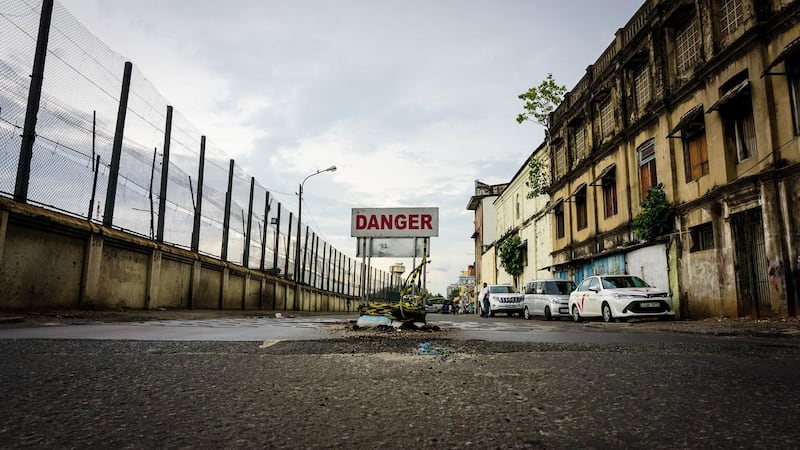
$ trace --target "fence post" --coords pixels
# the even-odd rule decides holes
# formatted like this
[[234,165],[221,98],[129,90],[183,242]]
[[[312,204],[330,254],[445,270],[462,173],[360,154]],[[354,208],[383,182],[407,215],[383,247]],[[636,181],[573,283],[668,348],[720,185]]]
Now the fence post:
[[160,189],[159,198],[158,225],[155,239],[159,242],[163,242],[165,215],[167,199],[168,171],[169,167],[170,153],[171,132],[173,111],[173,107],[168,105],[167,110],[165,128],[165,133],[163,151]]
[[87,220],[91,221],[95,198],[97,186],[98,175],[99,173],[100,155],[96,155],[95,160],[95,167],[93,179],[92,194],[91,193],[90,203],[88,211]]
[[27,201],[33,148],[36,132],[37,115],[39,111],[45,64],[54,0],[44,0],[42,4],[38,34],[30,85],[19,158],[15,183],[14,200],[23,203]]
[[307,255],[308,247],[309,231],[309,227],[310,226],[306,225],[305,230],[305,236],[303,245],[302,266],[298,266],[300,269],[300,275],[299,279],[300,284],[305,284],[306,282],[305,276],[306,272]]
[[192,233],[191,250],[194,252],[199,252],[199,240],[203,192],[205,154],[206,136],[201,136],[200,158],[199,163],[197,187],[197,197],[195,203],[193,228]]
[[267,190],[265,197],[264,226],[263,226],[261,244],[261,255],[259,269],[262,273],[265,269],[265,254],[266,250],[267,228],[269,225],[270,197],[270,194]]
[[273,268],[278,268],[278,264],[280,233],[281,206],[278,202],[278,208],[276,218],[276,223],[275,242],[273,258]]
[[291,242],[292,230],[293,214],[294,213],[290,212],[289,217],[288,230],[287,234],[286,247],[285,270],[284,273],[286,278],[289,279],[289,275],[288,271],[289,265],[289,258],[291,253]]
[[223,220],[223,230],[221,254],[221,260],[227,261],[228,244],[232,196],[232,190],[234,167],[234,161],[232,158],[229,163],[229,168],[228,181],[225,204],[225,214]]
[[107,227],[112,226],[114,213],[116,192],[118,180],[121,156],[123,138],[128,99],[130,88],[132,68],[132,63],[128,61],[125,65],[115,132],[112,149],[112,157],[109,175],[103,221],[103,225]]
[[255,178],[251,177],[249,197],[248,215],[247,220],[247,227],[245,237],[245,241],[243,257],[243,264],[242,264],[245,268],[249,268],[249,262],[251,235],[253,202],[254,192]]
[[316,289],[317,283],[319,264],[319,243],[320,239],[315,233],[315,241],[314,239],[315,244],[313,254],[314,256],[312,260],[313,262],[313,280],[312,284]]

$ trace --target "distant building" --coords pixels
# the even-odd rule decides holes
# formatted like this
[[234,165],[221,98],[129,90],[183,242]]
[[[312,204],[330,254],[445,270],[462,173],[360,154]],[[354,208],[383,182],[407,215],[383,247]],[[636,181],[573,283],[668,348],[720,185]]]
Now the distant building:
[[484,265],[483,255],[487,248],[492,248],[497,236],[496,211],[494,201],[508,185],[508,183],[489,185],[475,179],[475,193],[470,199],[466,209],[474,211],[474,232],[471,237],[474,241],[475,251],[475,279],[478,284],[486,283],[494,283],[496,279],[495,265],[493,260],[494,256],[490,256]]

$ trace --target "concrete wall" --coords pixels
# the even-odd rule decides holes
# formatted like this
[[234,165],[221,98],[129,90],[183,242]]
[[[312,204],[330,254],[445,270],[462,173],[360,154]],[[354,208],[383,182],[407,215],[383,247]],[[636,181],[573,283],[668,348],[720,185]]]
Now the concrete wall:
[[[296,285],[291,281],[166,245],[160,244],[116,230],[99,227],[93,223],[0,197],[0,310],[42,310],[92,308],[168,309],[294,310]],[[297,304],[300,311],[345,311],[347,296],[325,292],[308,286],[302,286]]]

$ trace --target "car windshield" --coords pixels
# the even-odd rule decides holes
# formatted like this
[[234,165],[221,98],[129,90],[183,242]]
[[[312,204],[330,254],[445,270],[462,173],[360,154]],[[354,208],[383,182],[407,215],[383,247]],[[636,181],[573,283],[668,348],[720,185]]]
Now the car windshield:
[[635,276],[613,276],[611,277],[603,277],[602,279],[603,289],[629,288],[638,288],[649,287],[651,286],[641,279]]
[[571,281],[549,281],[545,283],[545,293],[549,295],[567,295],[576,289],[575,283]]
[[514,293],[513,287],[509,285],[496,285],[490,287],[490,293]]

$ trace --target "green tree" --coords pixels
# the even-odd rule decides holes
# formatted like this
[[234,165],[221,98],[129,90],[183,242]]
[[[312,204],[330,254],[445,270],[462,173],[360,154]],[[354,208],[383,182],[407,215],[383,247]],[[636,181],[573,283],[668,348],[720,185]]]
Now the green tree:
[[458,298],[460,295],[460,289],[458,288],[452,288],[450,292],[448,298],[448,299],[452,300]]
[[505,271],[514,278],[514,286],[517,287],[517,278],[523,273],[523,255],[520,246],[521,241],[519,235],[515,235],[503,241],[499,246],[499,255],[501,264]]
[[673,226],[673,212],[668,202],[663,188],[663,184],[659,184],[649,189],[641,212],[634,217],[633,222],[633,229],[635,237],[640,240],[651,241],[670,232]]
[[[551,137],[551,115],[563,100],[567,91],[566,86],[557,84],[550,72],[547,76],[538,86],[532,88],[517,97],[524,101],[523,112],[519,114],[516,119],[519,124],[529,120],[544,127],[546,144],[549,150]],[[525,184],[529,189],[527,198],[533,198],[547,193],[550,183],[550,174],[547,166],[540,158],[532,157],[528,163],[528,179]]]

